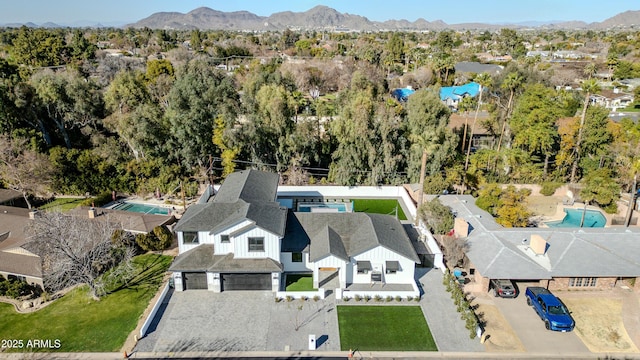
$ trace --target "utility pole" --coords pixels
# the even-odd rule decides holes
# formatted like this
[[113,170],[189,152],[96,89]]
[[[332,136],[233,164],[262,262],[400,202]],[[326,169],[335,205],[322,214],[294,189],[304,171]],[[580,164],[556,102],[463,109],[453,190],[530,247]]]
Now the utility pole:
[[628,208],[625,221],[625,227],[629,227],[631,220],[633,212],[635,206],[636,194],[637,179],[637,175],[635,175],[633,181],[632,189],[628,206]]

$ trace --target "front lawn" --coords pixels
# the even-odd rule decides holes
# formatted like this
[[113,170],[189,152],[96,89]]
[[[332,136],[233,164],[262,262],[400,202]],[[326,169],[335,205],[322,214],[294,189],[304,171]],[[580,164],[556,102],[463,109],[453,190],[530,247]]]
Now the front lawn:
[[437,347],[426,322],[420,306],[356,306],[337,306],[339,327],[341,348],[344,352],[350,349],[362,351],[437,351]]
[[285,282],[285,291],[317,291],[313,287],[313,279],[312,274],[287,274]]
[[398,220],[408,220],[400,205],[397,199],[353,199],[353,212],[363,212],[380,214],[395,215],[397,210],[397,216]]
[[128,336],[135,328],[140,316],[156,293],[163,277],[171,261],[171,257],[152,254],[146,254],[134,258],[136,276],[129,280],[128,284],[103,297],[98,301],[92,300],[88,294],[88,287],[84,286],[75,289],[45,308],[29,314],[17,314],[12,305],[0,303],[0,339],[12,339],[23,340],[23,348],[17,350],[25,352],[38,351],[38,348],[26,348],[29,339],[59,340],[60,348],[40,349],[42,351],[83,352],[110,352],[119,351]]

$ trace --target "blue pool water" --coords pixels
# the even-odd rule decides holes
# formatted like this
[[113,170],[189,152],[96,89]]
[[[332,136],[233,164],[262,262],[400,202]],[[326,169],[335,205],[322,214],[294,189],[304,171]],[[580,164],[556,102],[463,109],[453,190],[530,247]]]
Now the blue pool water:
[[299,204],[298,207],[298,211],[301,212],[312,212],[312,208],[322,208],[337,209],[337,212],[347,212],[347,204],[345,203],[319,203],[317,204]]
[[[546,222],[546,225],[550,227],[580,227],[581,217],[582,219],[583,210],[579,209],[573,209],[565,208],[564,210],[566,214],[562,221],[558,221]],[[583,227],[604,227],[606,223],[606,219],[603,214],[599,211],[595,210],[587,210],[585,216]]]
[[134,203],[124,202],[119,204],[111,209],[148,214],[165,215],[169,215],[171,209],[164,207],[146,204]]

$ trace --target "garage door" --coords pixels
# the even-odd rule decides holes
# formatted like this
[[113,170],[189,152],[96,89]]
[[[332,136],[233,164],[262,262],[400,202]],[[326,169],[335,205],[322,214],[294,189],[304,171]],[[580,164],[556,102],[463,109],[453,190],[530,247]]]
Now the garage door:
[[228,290],[271,290],[271,274],[267,273],[263,274],[222,274],[223,291]]
[[207,277],[205,272],[187,272],[183,274],[183,282],[186,290],[204,289],[208,289],[207,282]]

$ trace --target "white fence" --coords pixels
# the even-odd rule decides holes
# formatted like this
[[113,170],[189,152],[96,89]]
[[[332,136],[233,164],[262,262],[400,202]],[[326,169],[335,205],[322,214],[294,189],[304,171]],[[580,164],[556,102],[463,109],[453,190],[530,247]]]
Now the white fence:
[[378,296],[385,299],[389,296],[394,298],[398,296],[404,299],[411,297],[413,298],[420,297],[420,290],[415,282],[411,283],[413,290],[409,291],[388,291],[376,290],[372,291],[362,290],[350,290],[337,288],[335,293],[336,295],[336,299],[342,299],[346,297],[353,299],[357,296],[364,298],[369,297],[367,298],[373,299]]
[[309,197],[318,196],[334,198],[400,198],[404,204],[404,208],[408,211],[411,217],[415,219],[416,213],[416,207],[413,202],[406,189],[401,186],[307,186],[278,186],[277,195],[283,197]]
[[163,302],[164,299],[168,293],[170,287],[168,282],[162,291],[160,296],[154,305],[149,315],[145,321],[140,331],[140,338],[143,338],[146,334],[158,311]]
[[312,299],[317,296],[321,299],[325,298],[325,288],[320,288],[316,291],[276,291],[276,297],[279,298],[286,299],[288,296],[294,299],[299,299],[303,298]]

